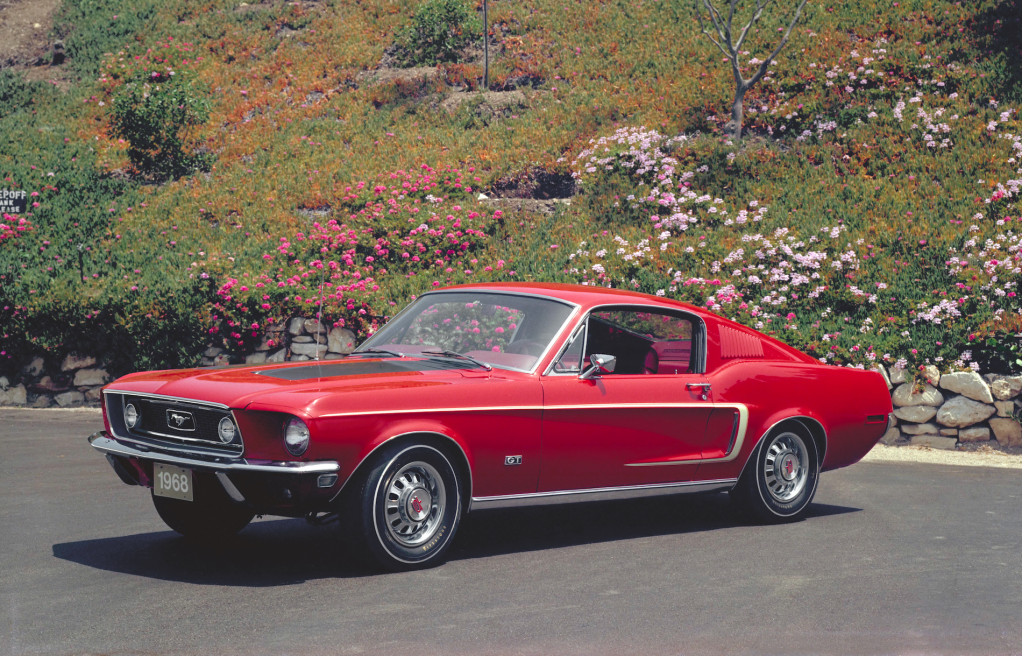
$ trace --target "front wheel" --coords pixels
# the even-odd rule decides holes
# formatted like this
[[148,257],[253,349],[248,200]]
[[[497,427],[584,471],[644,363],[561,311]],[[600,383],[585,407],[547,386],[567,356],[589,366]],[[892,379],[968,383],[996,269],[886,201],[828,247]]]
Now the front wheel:
[[388,448],[377,456],[374,464],[358,489],[354,490],[353,519],[351,523],[356,525],[353,537],[376,562],[391,570],[408,570],[433,566],[441,563],[461,518],[462,504],[459,480],[454,468],[445,455],[433,447],[422,445]]
[[753,456],[733,494],[734,498],[750,516],[759,521],[773,523],[796,520],[804,514],[815,494],[820,468],[817,445],[806,428],[798,424],[789,424],[774,431],[763,440]]

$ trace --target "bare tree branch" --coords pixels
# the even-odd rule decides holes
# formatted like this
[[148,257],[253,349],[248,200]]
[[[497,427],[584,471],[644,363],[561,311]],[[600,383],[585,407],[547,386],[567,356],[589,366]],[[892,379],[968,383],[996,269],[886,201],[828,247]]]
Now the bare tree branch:
[[797,8],[793,19],[790,23],[777,47],[772,52],[761,64],[757,72],[750,80],[751,85],[757,82],[766,74],[767,70],[771,63],[787,43],[793,30],[799,19],[802,11],[808,0],[802,0]]
[[793,30],[800,19],[807,0],[800,0],[792,18],[780,41],[767,57],[762,61],[752,77],[745,79],[740,68],[739,54],[746,38],[767,9],[777,4],[777,0],[754,0],[754,7],[749,20],[742,29],[737,40],[733,43],[732,30],[739,0],[729,0],[726,17],[712,4],[712,0],[693,0],[694,8],[701,31],[725,56],[730,63],[736,86],[732,109],[732,117],[727,126],[735,139],[741,137],[743,116],[743,102],[745,93],[766,75],[768,68],[788,42]]
[[[694,0],[695,10],[702,33],[708,37],[722,52],[727,57],[731,58],[732,53],[718,40],[713,36],[706,26],[700,6],[697,2],[702,2],[706,8],[713,12],[713,8],[709,5],[708,0]],[[716,30],[721,38],[721,31]]]
[[755,6],[755,10],[746,26],[742,30],[738,41],[735,43],[734,48],[737,52],[741,49],[744,42],[749,31],[752,27],[760,18],[764,11],[769,5],[773,4],[774,0],[768,0],[765,2],[758,0]]

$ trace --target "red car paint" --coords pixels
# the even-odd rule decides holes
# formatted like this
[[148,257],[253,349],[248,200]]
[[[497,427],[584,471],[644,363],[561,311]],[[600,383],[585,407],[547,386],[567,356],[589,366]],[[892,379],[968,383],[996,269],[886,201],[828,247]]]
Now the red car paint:
[[[467,508],[572,499],[579,494],[648,491],[677,484],[709,482],[716,490],[733,487],[764,438],[785,421],[799,421],[817,441],[820,471],[851,465],[861,459],[884,434],[892,407],[888,388],[878,373],[826,365],[771,338],[698,307],[653,296],[600,288],[549,284],[487,284],[448,288],[419,298],[455,293],[460,300],[483,294],[557,300],[566,314],[537,359],[513,353],[514,342],[469,354],[492,359],[491,370],[454,360],[436,369],[427,355],[407,352],[401,359],[382,354],[357,355],[334,361],[138,373],[117,380],[104,389],[106,432],[93,445],[139,468],[148,459],[158,462],[175,449],[144,452],[111,450],[126,430],[110,418],[128,398],[187,400],[223,405],[236,420],[244,451],[233,457],[239,463],[337,463],[337,480],[328,489],[294,490],[255,507],[260,512],[291,514],[332,510],[349,484],[382,446],[397,440],[425,441],[441,446],[460,472]],[[604,375],[585,376],[586,359],[575,372],[558,373],[554,367],[563,347],[593,314],[584,343],[621,344],[620,371]],[[614,312],[691,326],[692,335],[663,340],[617,327]],[[289,455],[282,440],[282,424],[294,416],[308,425],[309,447],[300,457]],[[259,475],[245,472],[247,490],[261,485]],[[267,485],[281,487],[273,474],[266,474]],[[203,458],[188,466],[204,471]],[[647,359],[637,353],[650,341]],[[791,472],[792,458],[779,471]]]

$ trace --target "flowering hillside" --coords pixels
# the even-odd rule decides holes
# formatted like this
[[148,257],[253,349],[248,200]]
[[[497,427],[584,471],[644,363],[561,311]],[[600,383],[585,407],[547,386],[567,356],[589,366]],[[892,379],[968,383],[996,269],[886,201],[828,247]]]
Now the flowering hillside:
[[[208,344],[243,354],[288,316],[317,314],[366,336],[413,296],[436,286],[470,281],[549,280],[632,288],[699,304],[777,337],[829,363],[1007,371],[1019,368],[1021,320],[1021,94],[1020,1],[812,3],[768,75],[747,94],[745,137],[735,144],[722,137],[732,96],[732,75],[684,3],[650,0],[593,1],[570,6],[553,0],[490,0],[488,89],[479,44],[411,69],[407,42],[417,3],[318,1],[245,3],[232,0],[65,0],[54,29],[68,51],[60,85],[28,81],[18,72],[0,71],[0,188],[30,192],[28,211],[0,219],[0,373],[17,372],[33,354],[98,353],[113,371],[192,364]],[[766,17],[746,45],[752,70],[770,50],[785,17]],[[544,200],[551,214],[501,196]]]

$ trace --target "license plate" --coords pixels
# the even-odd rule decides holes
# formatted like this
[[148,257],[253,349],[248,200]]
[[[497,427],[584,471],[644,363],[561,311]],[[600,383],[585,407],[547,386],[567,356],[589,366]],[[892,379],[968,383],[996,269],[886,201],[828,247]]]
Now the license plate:
[[191,470],[154,462],[154,495],[188,501],[193,501],[193,479]]

